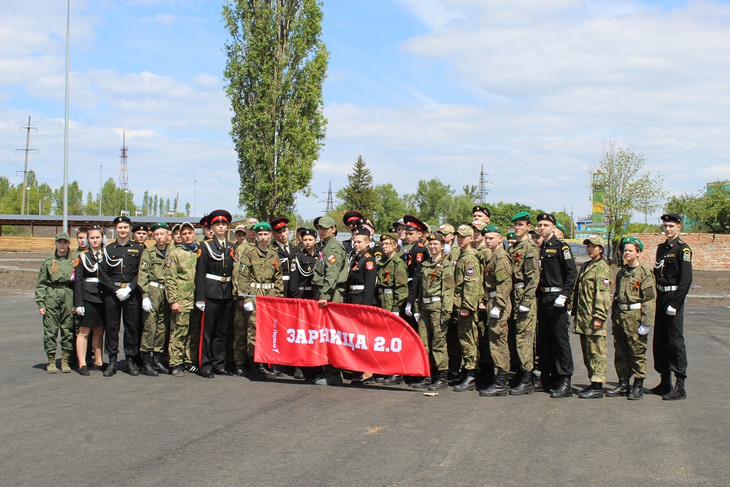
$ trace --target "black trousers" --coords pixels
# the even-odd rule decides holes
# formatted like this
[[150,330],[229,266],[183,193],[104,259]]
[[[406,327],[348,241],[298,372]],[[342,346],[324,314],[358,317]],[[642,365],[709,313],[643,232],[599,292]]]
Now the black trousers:
[[135,289],[130,294],[127,300],[120,302],[114,294],[104,296],[105,319],[106,317],[105,330],[105,351],[110,360],[116,360],[119,350],[119,335],[122,319],[124,324],[124,334],[123,343],[125,356],[134,357],[139,351],[141,302],[139,290]]
[[539,368],[541,372],[543,383],[549,378],[555,379],[563,377],[571,377],[574,371],[573,362],[568,330],[568,316],[566,307],[559,308],[554,306],[554,302],[558,295],[557,293],[544,294],[538,293],[538,303],[537,318],[538,338],[537,349],[540,357]]
[[677,310],[676,315],[670,316],[665,313],[670,301],[668,294],[659,291],[658,295],[655,318],[653,345],[654,366],[656,371],[661,374],[673,373],[680,378],[685,378],[687,369],[687,358],[685,342],[683,334],[683,303]]
[[228,317],[231,306],[231,300],[227,299],[217,299],[207,298],[205,301],[205,309],[203,313],[199,353],[200,361],[200,369],[212,367],[217,370],[222,370],[225,366],[225,352],[226,338],[228,323]]

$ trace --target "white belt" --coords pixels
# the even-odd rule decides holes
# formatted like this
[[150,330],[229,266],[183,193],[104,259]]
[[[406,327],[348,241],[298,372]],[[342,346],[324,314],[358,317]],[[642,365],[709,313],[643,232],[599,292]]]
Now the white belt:
[[542,287],[541,286],[540,291],[547,293],[554,292],[558,292],[562,291],[562,288],[560,287]]
[[95,277],[91,277],[90,278],[86,278],[85,277],[84,282],[94,283],[98,283],[99,282],[99,278]]
[[290,279],[290,275],[283,275],[282,278],[282,280],[287,281]]
[[665,286],[657,285],[657,289],[658,289],[663,292],[676,291],[679,289],[679,286]]
[[631,304],[621,304],[620,303],[619,308],[624,311],[641,309],[641,303],[633,303]]
[[406,280],[409,282],[411,282],[413,279],[413,277],[410,277]]
[[365,286],[363,285],[352,285],[348,287],[350,288],[348,289],[353,290],[364,290],[365,288]]
[[380,288],[379,291],[380,294],[391,294],[393,293],[393,289],[387,288]]
[[220,276],[212,274],[206,273],[205,277],[209,279],[215,280],[220,282],[225,283],[231,280],[231,277],[227,276]]
[[274,283],[255,283],[251,282],[251,288],[260,289],[273,289],[274,287]]
[[492,298],[497,297],[497,291],[493,291],[488,293],[489,297]]
[[149,284],[154,287],[160,288],[161,289],[165,289],[165,287],[163,283],[161,283],[154,281],[150,281]]
[[516,289],[522,288],[524,287],[524,283],[522,282],[517,282],[513,284],[513,288]]
[[422,298],[422,302],[425,304],[435,303],[436,302],[440,302],[442,297],[436,296],[433,297],[426,297]]
[[307,291],[312,290],[312,286],[300,286],[298,289],[298,290],[303,291]]

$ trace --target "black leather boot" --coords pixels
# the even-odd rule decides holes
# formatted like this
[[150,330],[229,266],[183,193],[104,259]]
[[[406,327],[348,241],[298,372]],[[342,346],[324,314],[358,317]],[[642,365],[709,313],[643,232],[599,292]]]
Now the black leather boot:
[[508,379],[508,373],[503,371],[499,370],[496,377],[494,381],[488,388],[480,390],[479,392],[479,396],[486,397],[507,396],[509,392]]
[[440,371],[437,375],[436,380],[432,382],[428,389],[430,391],[437,391],[449,387],[448,378],[448,371]]
[[426,389],[430,386],[432,382],[431,377],[425,377],[420,380],[420,381],[410,384],[411,387],[418,389]]
[[572,396],[571,377],[562,377],[558,387],[550,392],[550,398],[564,398]]
[[662,397],[663,400],[680,400],[686,398],[686,393],[684,385],[686,379],[682,378],[677,378],[674,386],[670,392]]
[[465,378],[461,382],[454,386],[453,391],[458,392],[471,391],[475,389],[476,385],[476,379],[474,370],[467,370]]
[[629,379],[619,379],[619,383],[615,388],[605,391],[605,396],[609,397],[613,397],[626,396],[629,390]]
[[638,400],[642,398],[644,393],[643,385],[644,381],[643,379],[636,379],[635,377],[632,389],[628,392],[628,400]]
[[130,356],[125,356],[126,366],[127,371],[128,375],[133,376],[138,376],[140,372],[139,371],[138,367],[134,360],[134,357]]
[[110,360],[109,363],[103,373],[103,377],[109,377],[113,376],[116,372],[116,357],[112,358],[110,356]]
[[[141,373],[144,375],[155,377],[159,375],[155,369],[153,365],[153,356],[152,351],[148,353],[143,353],[142,358],[142,368]],[[129,361],[128,363],[128,371],[129,369]]]
[[155,369],[160,373],[167,376],[170,372],[168,368],[164,364],[162,361],[161,354],[155,352],[152,356],[152,363]]
[[659,395],[663,396],[669,394],[672,390],[671,377],[671,373],[662,373],[661,376],[661,380],[658,385],[651,389],[652,394]]
[[515,387],[510,389],[509,392],[510,395],[523,395],[530,394],[534,392],[533,383],[533,375],[531,371],[522,371],[521,380]]
[[586,388],[578,394],[578,397],[584,399],[595,399],[603,397],[603,384],[599,382],[592,382],[590,386]]

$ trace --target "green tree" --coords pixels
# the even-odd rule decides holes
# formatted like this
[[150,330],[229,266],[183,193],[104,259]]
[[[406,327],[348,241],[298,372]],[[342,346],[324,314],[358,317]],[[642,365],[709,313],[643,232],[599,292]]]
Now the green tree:
[[373,185],[373,176],[360,155],[357,160],[354,164],[352,171],[348,176],[349,185],[338,191],[336,195],[342,202],[337,208],[341,210],[355,210],[359,211],[368,218],[372,217],[376,208],[377,203]]
[[[117,187],[113,179],[109,178],[104,184],[102,188],[102,213],[105,215],[119,215],[122,210],[127,209],[133,214],[136,209],[136,206],[133,201],[133,193],[129,192]],[[129,208],[124,208],[126,204]]]
[[445,219],[448,208],[452,206],[453,200],[450,185],[442,183],[439,179],[434,178],[427,181],[419,180],[417,184],[417,189],[416,193],[410,196],[413,205],[416,209],[419,218],[431,225],[436,225]]
[[[68,215],[84,215],[83,192],[76,180],[68,184]],[[53,192],[53,210],[55,214],[63,214],[63,185],[54,191]]]
[[393,223],[404,216],[406,211],[405,203],[391,183],[378,185],[373,188],[376,204],[373,213],[373,217],[377,233],[386,233]]
[[322,85],[326,75],[328,53],[321,39],[322,10],[317,0],[229,0],[223,6],[223,19],[230,37],[225,44],[227,61],[224,73],[227,81],[226,92],[231,102],[233,111],[231,135],[237,152],[240,181],[239,203],[247,211],[267,220],[279,214],[293,213],[296,192],[308,194],[314,161],[318,158],[324,139],[326,121],[323,115]]
[[454,196],[452,204],[446,210],[446,221],[455,227],[455,228],[462,224],[469,223],[472,221],[472,209],[479,198],[476,185],[467,185],[462,188],[462,193],[458,195]]
[[730,233],[730,190],[722,185],[715,185],[706,192],[693,195],[685,194],[673,197],[668,201],[665,210],[670,213],[676,213],[683,216],[683,229],[697,232],[718,233]]

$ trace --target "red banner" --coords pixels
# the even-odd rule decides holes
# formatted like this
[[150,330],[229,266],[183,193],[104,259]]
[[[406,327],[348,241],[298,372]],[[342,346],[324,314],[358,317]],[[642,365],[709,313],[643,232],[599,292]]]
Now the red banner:
[[321,307],[313,300],[256,296],[256,331],[255,362],[297,366],[319,366],[328,364],[342,369],[390,375],[395,374],[418,376],[430,376],[428,355],[418,334],[404,320],[388,311],[370,306],[350,304],[330,303],[325,307]]

